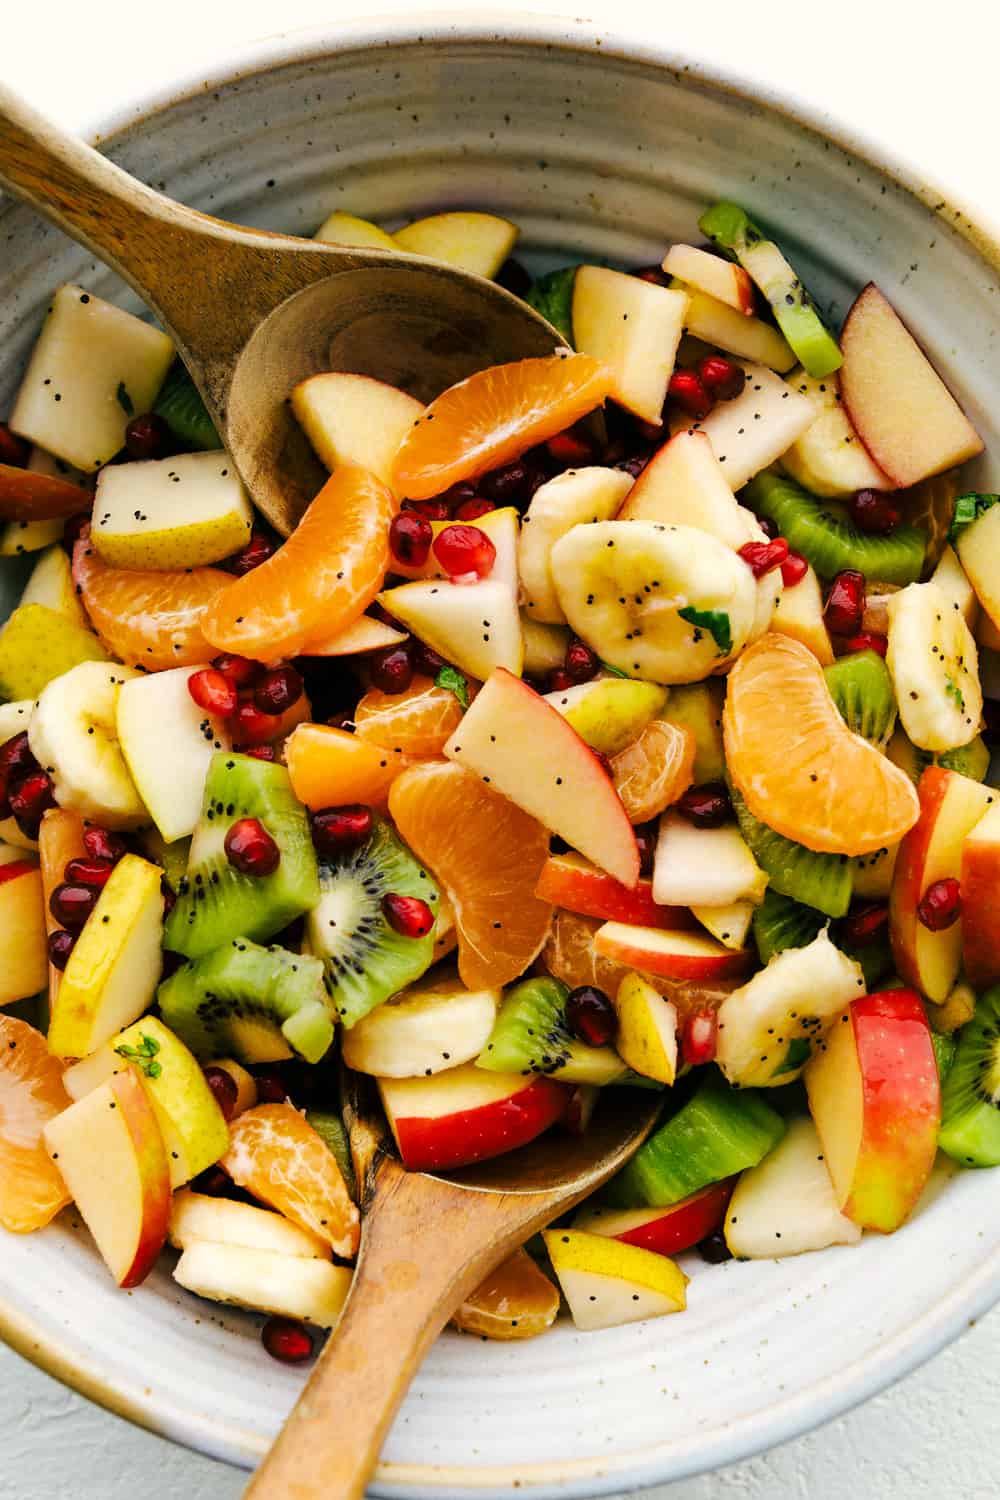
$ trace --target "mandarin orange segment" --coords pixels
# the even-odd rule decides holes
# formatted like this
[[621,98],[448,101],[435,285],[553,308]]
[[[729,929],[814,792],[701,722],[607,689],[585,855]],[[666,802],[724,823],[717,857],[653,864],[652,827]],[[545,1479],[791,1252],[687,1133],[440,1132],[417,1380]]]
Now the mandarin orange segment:
[[[50,901],[53,891],[65,878],[64,872],[70,860],[87,856],[83,838],[84,824],[79,814],[67,809],[55,808],[47,810],[43,816],[38,837],[38,845],[47,934],[57,931],[61,925],[51,912]],[[49,981],[49,1008],[53,1008],[61,980],[61,971],[50,963],[48,967]]]
[[167,571],[129,571],[107,567],[84,537],[73,548],[73,578],[93,628],[107,650],[126,664],[154,671],[203,663],[214,654],[200,628],[205,612],[233,583],[232,575],[212,567]]
[[768,634],[748,649],[730,671],[723,720],[726,759],[731,777],[753,815],[779,833],[815,851],[855,856],[896,844],[919,817],[919,802],[911,780],[872,745],[849,730],[832,699],[821,665],[805,645],[785,635]]
[[381,588],[390,558],[387,530],[397,507],[391,491],[373,474],[352,464],[337,469],[309,506],[294,532],[268,560],[236,581],[213,603],[202,624],[207,639],[218,649],[267,662],[299,654],[309,641],[332,637],[355,622]]
[[354,803],[382,806],[393,781],[408,764],[406,759],[343,729],[305,722],[296,728],[286,741],[284,754],[293,790],[300,801],[312,810]]
[[430,678],[417,675],[405,693],[388,694],[376,688],[369,689],[356,706],[353,717],[357,736],[375,745],[414,759],[429,758],[440,754],[446,742],[461,721],[463,710],[456,696],[448,689],[436,686]]
[[349,1259],[356,1254],[360,1235],[360,1213],[350,1197],[335,1156],[302,1114],[288,1103],[258,1105],[243,1112],[230,1124],[230,1147],[220,1164],[235,1183],[329,1245],[337,1256]]
[[494,1270],[465,1300],[453,1317],[452,1322],[459,1330],[489,1338],[506,1341],[534,1337],[548,1329],[556,1319],[560,1305],[560,1291],[524,1250],[520,1250]]
[[0,1225],[11,1232],[26,1233],[43,1227],[71,1200],[58,1169],[46,1152],[41,1133],[48,1122],[72,1104],[62,1082],[63,1064],[49,1053],[44,1036],[25,1022],[0,1012]]
[[432,761],[410,767],[394,781],[389,793],[389,810],[401,836],[419,861],[429,868],[446,893],[453,910],[458,942],[458,966],[463,983],[470,989],[499,987],[517,978],[539,953],[548,933],[552,908],[533,894],[549,851],[549,834],[535,819],[483,784],[477,776],[452,762]]
[[612,777],[629,819],[635,825],[654,818],[679,799],[692,784],[696,747],[694,735],[688,728],[662,721],[654,721],[647,725],[633,743],[611,758]]
[[599,361],[585,354],[570,354],[521,360],[480,371],[439,395],[415,421],[396,455],[392,480],[397,494],[415,499],[431,498],[459,481],[472,478],[519,457],[526,450],[568,428],[606,399],[611,389],[611,375]]

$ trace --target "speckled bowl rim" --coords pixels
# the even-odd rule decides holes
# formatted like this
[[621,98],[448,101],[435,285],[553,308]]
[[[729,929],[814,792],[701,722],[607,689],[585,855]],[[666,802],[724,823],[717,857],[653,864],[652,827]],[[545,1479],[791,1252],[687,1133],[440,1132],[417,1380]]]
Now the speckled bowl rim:
[[[513,43],[640,63],[763,106],[801,129],[831,142],[909,192],[971,244],[987,264],[1000,276],[1000,226],[986,207],[957,197],[929,179],[908,156],[786,92],[768,87],[709,56],[677,53],[628,25],[607,28],[587,19],[503,11],[479,13],[437,11],[414,15],[387,15],[298,29],[251,41],[158,89],[122,99],[115,110],[85,124],[83,131],[98,146],[178,103],[291,63],[436,40],[458,44]],[[847,1412],[913,1370],[955,1338],[1000,1299],[1000,1249],[957,1288],[879,1350],[766,1411],[731,1423],[723,1434],[650,1446],[605,1459],[489,1467],[380,1464],[376,1482],[406,1487],[415,1500],[441,1500],[442,1490],[455,1500],[505,1488],[542,1490],[586,1500],[679,1479],[737,1462],[796,1437]],[[92,1362],[82,1363],[76,1350],[44,1332],[13,1303],[0,1299],[0,1339],[56,1379],[109,1410],[153,1432],[208,1454],[217,1448],[220,1432],[212,1417],[109,1382]],[[250,1458],[262,1456],[267,1445],[258,1433],[234,1428],[226,1434],[227,1442]]]

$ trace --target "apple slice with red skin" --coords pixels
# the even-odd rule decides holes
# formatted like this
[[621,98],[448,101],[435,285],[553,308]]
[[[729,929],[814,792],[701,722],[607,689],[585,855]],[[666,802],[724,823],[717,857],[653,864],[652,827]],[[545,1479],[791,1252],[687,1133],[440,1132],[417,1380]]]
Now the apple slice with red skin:
[[165,1147],[152,1105],[135,1069],[129,1068],[113,1076],[49,1122],[44,1131],[44,1142],[114,1278],[123,1289],[139,1285],[152,1269],[168,1234],[171,1206],[170,1172]]
[[60,478],[32,470],[0,464],[0,521],[26,522],[67,518],[89,508],[90,498],[79,486]]
[[653,900],[651,879],[643,878],[631,890],[579,855],[570,853],[550,856],[541,873],[535,892],[536,896],[562,909],[605,920],[665,929],[696,930],[697,925],[687,908],[659,905]]
[[1000,847],[1000,801],[995,803],[967,836],[962,850],[961,871],[962,910],[961,921],[963,966],[967,980],[978,993],[1000,983]]
[[913,336],[878,287],[869,282],[849,310],[841,335],[842,362],[840,385],[844,409],[872,458],[897,487],[907,487],[959,464],[983,451],[983,442]]
[[629,1210],[584,1206],[573,1221],[573,1228],[600,1234],[665,1255],[672,1256],[692,1247],[711,1234],[722,1224],[737,1178],[731,1177],[710,1185],[667,1207]]
[[940,1075],[921,997],[912,989],[879,992],[856,1000],[826,1034],[824,1047],[815,1054],[803,1073],[812,1112],[841,1211],[860,1226],[892,1233],[906,1220],[920,1197],[934,1164],[941,1113]]
[[996,792],[956,772],[932,765],[926,769],[917,788],[921,815],[900,843],[890,895],[890,931],[894,961],[901,977],[919,989],[929,999],[939,1004],[945,1002],[955,983],[961,963],[963,922],[957,921],[943,930],[932,931],[921,922],[917,909],[928,888],[942,879],[962,879],[963,847],[968,836],[997,800]]
[[566,1109],[572,1089],[545,1076],[491,1073],[471,1063],[429,1077],[378,1080],[382,1103],[404,1165],[411,1170],[448,1170],[488,1159],[525,1145],[561,1118]]
[[0,1006],[29,998],[46,987],[48,969],[44,901],[41,875],[37,863],[28,859],[20,859],[0,866]]
[[600,955],[652,975],[683,981],[711,981],[743,977],[749,970],[756,956],[749,950],[732,950],[702,933],[664,930],[609,921],[594,934],[594,947]]
[[639,854],[634,833],[620,798],[600,761],[562,715],[530,686],[503,668],[496,669],[482,688],[444,748],[444,755],[472,771],[628,888],[633,890],[639,880]]

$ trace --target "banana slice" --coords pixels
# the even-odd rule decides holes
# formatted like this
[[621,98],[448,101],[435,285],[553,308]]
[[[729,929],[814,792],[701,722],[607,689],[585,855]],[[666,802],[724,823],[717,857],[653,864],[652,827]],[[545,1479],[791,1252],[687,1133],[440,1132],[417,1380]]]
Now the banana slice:
[[29,742],[33,753],[52,778],[56,801],[107,828],[121,831],[138,827],[151,821],[127,769],[117,738],[116,721],[118,693],[122,683],[141,674],[116,663],[84,662],[50,682],[42,691],[29,727]]
[[979,732],[983,703],[976,644],[958,604],[932,582],[909,585],[890,597],[887,607],[889,624],[887,662],[894,684],[903,728],[911,741],[920,748],[936,752],[950,751],[968,743]]
[[736,553],[708,533],[693,527],[629,519],[576,525],[551,548],[551,575],[561,607],[573,629],[613,668],[665,685],[699,681],[745,646],[757,618],[757,588],[751,571]]

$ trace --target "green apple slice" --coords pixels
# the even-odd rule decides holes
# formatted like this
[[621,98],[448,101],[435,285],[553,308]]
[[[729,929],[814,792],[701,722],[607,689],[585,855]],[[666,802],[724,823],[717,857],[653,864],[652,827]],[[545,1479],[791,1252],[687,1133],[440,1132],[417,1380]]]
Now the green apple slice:
[[213,564],[244,548],[251,534],[252,514],[249,499],[231,459],[223,450],[178,455],[164,460],[111,465],[102,470],[97,483],[91,541],[98,554],[110,567],[136,570],[151,569],[165,570],[190,568]]

